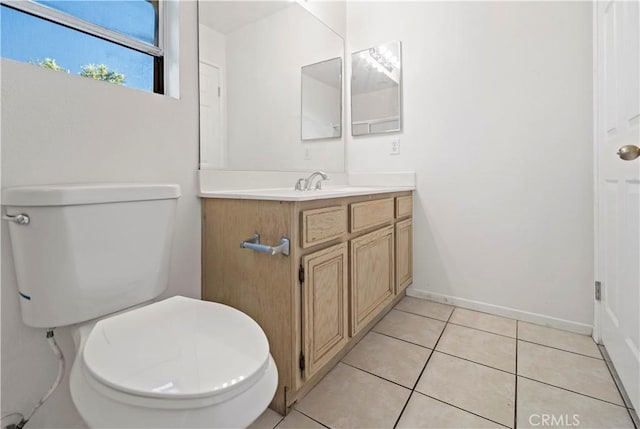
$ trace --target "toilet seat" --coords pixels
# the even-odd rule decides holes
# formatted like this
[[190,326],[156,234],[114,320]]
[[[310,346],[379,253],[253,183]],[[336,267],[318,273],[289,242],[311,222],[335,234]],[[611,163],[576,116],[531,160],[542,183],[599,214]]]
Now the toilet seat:
[[156,407],[162,403],[162,408],[186,408],[209,405],[228,400],[246,390],[262,377],[270,363],[269,345],[264,333],[257,323],[244,313],[222,304],[177,296],[104,319],[96,323],[86,340],[82,353],[84,372],[88,382],[95,388],[113,399],[138,405]]

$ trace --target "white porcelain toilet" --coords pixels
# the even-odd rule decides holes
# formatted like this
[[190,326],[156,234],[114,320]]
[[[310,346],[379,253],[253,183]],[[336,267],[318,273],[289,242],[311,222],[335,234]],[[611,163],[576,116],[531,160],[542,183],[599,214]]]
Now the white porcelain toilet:
[[3,191],[3,203],[9,216],[25,215],[20,222],[11,222],[9,227],[24,322],[29,326],[47,328],[71,325],[77,352],[70,374],[70,388],[73,401],[84,420],[92,428],[137,428],[246,427],[266,409],[276,390],[278,376],[266,336],[258,324],[245,314],[225,305],[178,296],[148,304],[166,289],[175,209],[181,189],[176,185],[128,184],[92,184],[88,185],[54,185],[8,188]]

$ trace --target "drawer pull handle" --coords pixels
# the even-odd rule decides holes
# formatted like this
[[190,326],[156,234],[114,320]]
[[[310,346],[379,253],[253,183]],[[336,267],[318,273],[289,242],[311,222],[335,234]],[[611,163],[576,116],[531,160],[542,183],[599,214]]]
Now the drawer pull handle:
[[280,238],[280,243],[276,246],[270,246],[260,243],[260,235],[256,233],[249,239],[245,240],[241,242],[240,247],[253,250],[258,252],[267,253],[273,255],[282,254],[288,256],[290,252],[290,246],[289,239],[284,237]]

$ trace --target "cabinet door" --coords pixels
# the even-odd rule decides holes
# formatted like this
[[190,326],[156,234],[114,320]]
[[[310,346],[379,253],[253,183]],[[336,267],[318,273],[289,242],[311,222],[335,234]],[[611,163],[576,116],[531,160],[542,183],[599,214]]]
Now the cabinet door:
[[305,256],[301,259],[305,270],[305,276],[302,293],[303,307],[302,321],[303,335],[303,346],[305,357],[305,379],[309,378],[337,353],[341,350],[348,340],[348,309],[347,305],[348,295],[347,284],[348,280],[347,267],[347,244],[343,243]]
[[378,314],[377,310],[393,300],[395,279],[394,274],[394,226],[388,226],[350,241],[351,271],[350,297],[351,303],[351,335],[354,335],[374,317]]
[[408,285],[412,283],[412,219],[407,219],[407,220],[399,222],[395,225],[396,257],[396,295],[404,291]]

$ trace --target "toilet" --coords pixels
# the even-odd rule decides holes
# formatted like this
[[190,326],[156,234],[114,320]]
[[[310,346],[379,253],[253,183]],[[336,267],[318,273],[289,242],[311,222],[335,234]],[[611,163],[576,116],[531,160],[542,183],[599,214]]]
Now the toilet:
[[50,328],[70,325],[77,353],[70,371],[70,390],[74,404],[90,428],[189,428],[245,428],[266,409],[276,390],[278,377],[267,339],[259,325],[247,315],[226,305],[179,296],[153,302],[167,287],[171,243],[179,186],[166,184],[88,184],[84,185],[50,185],[6,188],[2,200],[7,216],[16,273],[23,321],[31,327]]

